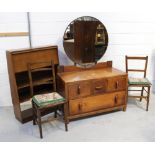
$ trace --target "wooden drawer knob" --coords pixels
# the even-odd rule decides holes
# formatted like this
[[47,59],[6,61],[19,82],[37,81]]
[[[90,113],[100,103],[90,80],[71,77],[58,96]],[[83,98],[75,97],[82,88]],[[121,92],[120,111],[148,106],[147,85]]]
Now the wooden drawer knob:
[[114,99],[114,103],[117,104],[118,100],[118,96],[116,95]]
[[117,81],[116,81],[115,87],[117,90],[119,86],[119,82]]
[[78,104],[78,110],[81,111],[82,109],[82,104]]
[[80,85],[78,85],[77,91],[77,95],[78,93],[80,96],[81,89]]
[[103,86],[98,86],[94,88],[97,90],[103,89]]

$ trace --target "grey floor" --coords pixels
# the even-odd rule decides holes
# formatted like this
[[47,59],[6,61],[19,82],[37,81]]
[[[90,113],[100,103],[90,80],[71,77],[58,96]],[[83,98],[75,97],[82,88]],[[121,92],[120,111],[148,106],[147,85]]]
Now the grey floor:
[[148,112],[145,111],[145,102],[141,103],[137,101],[133,100],[129,100],[127,110],[126,112],[120,111],[110,113],[88,118],[82,119],[75,121],[69,122],[69,131],[65,132],[63,123],[60,117],[58,120],[54,119],[51,115],[44,118],[45,122],[43,124],[43,134],[44,138],[42,140],[39,138],[39,134],[38,127],[32,125],[32,121],[26,124],[22,124],[15,119],[14,116],[12,107],[0,107],[0,141],[52,141],[56,142],[65,141],[112,141],[155,141],[155,96],[153,93],[151,96],[150,104]]

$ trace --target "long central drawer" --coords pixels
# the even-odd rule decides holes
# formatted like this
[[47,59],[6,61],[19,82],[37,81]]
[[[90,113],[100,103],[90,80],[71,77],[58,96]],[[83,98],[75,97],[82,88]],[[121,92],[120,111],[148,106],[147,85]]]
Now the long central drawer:
[[69,103],[69,111],[70,115],[73,115],[95,111],[99,110],[113,107],[125,104],[126,95],[125,91],[121,91],[119,92],[111,93],[99,95],[91,96],[83,98],[76,99],[74,100],[70,100]]

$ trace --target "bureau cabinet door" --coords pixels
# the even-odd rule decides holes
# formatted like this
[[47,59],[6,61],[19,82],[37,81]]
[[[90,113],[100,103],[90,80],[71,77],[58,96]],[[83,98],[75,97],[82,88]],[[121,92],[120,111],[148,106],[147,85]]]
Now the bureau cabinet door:
[[74,83],[69,85],[68,88],[68,95],[69,99],[74,99],[80,97],[84,97],[90,95],[91,95],[91,86],[90,82],[82,82],[80,83]]
[[116,78],[112,78],[108,79],[108,86],[107,91],[110,92],[120,90],[125,90],[127,86],[126,79],[125,77],[118,77]]
[[94,80],[92,83],[93,94],[100,94],[106,92],[107,88],[107,80],[103,79],[99,80]]
[[121,105],[126,104],[125,102],[126,96],[124,95],[126,95],[125,91],[120,91],[122,92],[114,93],[109,93],[109,94],[93,96],[80,99],[70,100],[69,103],[70,115],[74,115],[78,114],[85,113],[93,111],[101,110],[103,109],[110,108]]

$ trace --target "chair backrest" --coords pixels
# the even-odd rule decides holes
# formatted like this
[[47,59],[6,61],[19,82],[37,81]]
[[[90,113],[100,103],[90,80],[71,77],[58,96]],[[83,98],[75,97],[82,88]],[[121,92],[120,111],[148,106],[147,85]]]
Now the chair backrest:
[[[148,56],[144,57],[140,57],[136,56],[137,57],[131,56],[126,56],[126,73],[131,72],[143,72],[144,73],[144,77],[146,77],[147,66],[148,62]],[[131,67],[129,70],[128,64],[128,60],[137,60],[137,61],[141,60],[145,61],[144,68],[145,69],[133,69],[135,68],[131,69]]]
[[[27,64],[28,68],[29,80],[30,86],[30,90],[31,98],[34,94],[34,87],[37,86],[48,84],[53,85],[53,91],[56,91],[56,86],[55,73],[55,69],[53,61],[49,61],[51,62],[43,62],[29,63]],[[52,91],[52,88],[51,89]]]

